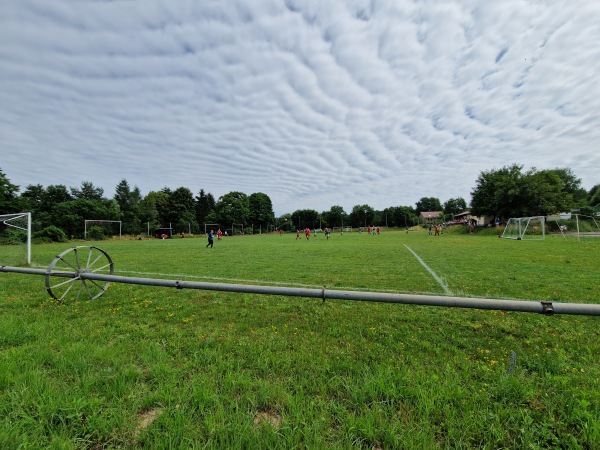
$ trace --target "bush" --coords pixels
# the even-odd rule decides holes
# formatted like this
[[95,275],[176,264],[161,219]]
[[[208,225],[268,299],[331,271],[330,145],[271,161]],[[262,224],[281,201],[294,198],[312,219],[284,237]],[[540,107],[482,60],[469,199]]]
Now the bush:
[[15,229],[7,229],[2,237],[2,243],[5,245],[16,245],[24,243],[27,241],[27,235],[26,231]]
[[58,242],[67,242],[67,237],[63,230],[55,226],[49,226],[34,234],[34,238],[39,239],[43,241]]
[[96,226],[91,226],[87,231],[87,237],[88,239],[97,240],[102,240],[106,239],[106,236],[102,227]]

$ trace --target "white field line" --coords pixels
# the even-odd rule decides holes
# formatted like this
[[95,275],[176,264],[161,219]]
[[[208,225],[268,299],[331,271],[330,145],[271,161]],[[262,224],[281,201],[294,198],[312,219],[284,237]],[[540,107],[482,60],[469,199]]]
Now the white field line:
[[439,278],[435,272],[430,268],[427,265],[409,246],[405,244],[404,246],[413,254],[425,269],[429,272],[442,288],[447,295],[453,295],[452,291],[451,291],[441,278]]

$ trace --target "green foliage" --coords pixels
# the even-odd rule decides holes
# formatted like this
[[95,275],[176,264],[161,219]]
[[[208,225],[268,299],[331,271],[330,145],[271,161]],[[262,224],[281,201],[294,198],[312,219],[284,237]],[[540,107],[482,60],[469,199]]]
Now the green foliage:
[[343,226],[344,223],[349,224],[348,216],[345,212],[343,206],[336,205],[331,207],[329,211],[324,211],[321,215],[324,222],[324,226],[332,228],[333,227],[338,227]]
[[34,238],[43,240],[45,241],[62,243],[67,241],[67,237],[63,230],[55,226],[51,225],[33,234]]
[[589,193],[589,205],[593,207],[598,206],[600,206],[600,184],[598,185],[593,186]]
[[0,235],[1,240],[2,238],[2,243],[6,245],[15,245],[25,243],[27,240],[27,232],[23,230],[11,228],[6,228]]
[[349,215],[349,219],[350,223],[348,225],[355,227],[363,227],[375,224],[376,215],[376,211],[370,206],[365,204],[363,205],[355,205]]
[[416,203],[416,207],[415,209],[418,214],[422,212],[431,211],[442,211],[443,209],[441,203],[439,199],[434,197],[423,197]]
[[215,201],[213,195],[205,192],[202,188],[196,198],[196,203],[195,208],[197,224],[207,223],[207,216],[214,210],[215,206]]
[[119,207],[119,220],[121,220],[123,224],[123,233],[133,235],[138,234],[142,230],[141,221],[142,212],[141,209],[141,194],[138,187],[135,187],[132,191],[124,178],[116,187],[114,198]]
[[104,229],[100,226],[91,226],[87,231],[87,238],[93,240],[102,240],[106,239],[106,234],[105,236]]
[[275,219],[271,200],[267,194],[261,193],[253,193],[248,198],[248,205],[249,209],[248,220],[255,228],[261,226],[266,229],[267,226],[274,223]]
[[307,209],[305,210],[298,210],[294,211],[291,215],[291,227],[294,229],[303,229],[308,228],[312,229],[319,228],[320,219],[319,214],[316,210]]
[[168,201],[168,207],[169,215],[167,223],[177,224],[191,222],[192,220],[195,224],[195,206],[193,193],[188,189],[183,187],[179,187],[170,194]]
[[0,211],[4,214],[21,212],[21,207],[22,207],[20,199],[18,195],[19,189],[17,185],[12,184],[5,174],[3,173],[0,167]]
[[80,189],[74,188],[70,188],[72,196],[76,199],[80,199],[94,201],[99,201],[103,199],[104,189],[99,187],[94,187],[93,183],[88,181],[83,181]]
[[559,169],[538,171],[534,168],[523,174],[521,165],[514,164],[510,166],[506,166],[501,169],[481,172],[477,180],[477,185],[472,192],[471,211],[474,215],[500,217],[505,218],[555,214],[562,211],[567,211],[576,204],[573,195],[579,195],[580,180],[576,180],[569,169]]
[[461,213],[467,209],[467,202],[461,197],[456,198],[452,198],[445,202],[443,208],[443,213],[446,215],[453,215]]
[[214,210],[211,214],[208,215],[207,220],[210,220],[220,224],[224,224],[227,229],[233,224],[247,224],[249,216],[249,203],[248,196],[241,192],[233,192],[230,192],[219,198]]

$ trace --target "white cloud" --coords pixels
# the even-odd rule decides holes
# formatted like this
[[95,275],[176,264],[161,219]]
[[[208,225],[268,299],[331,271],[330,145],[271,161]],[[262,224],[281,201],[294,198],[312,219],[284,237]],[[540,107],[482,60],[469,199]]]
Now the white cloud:
[[538,168],[570,167],[588,189],[599,182],[600,153],[593,148],[600,137],[600,99],[597,75],[600,71],[600,5],[526,1],[416,2],[386,0],[233,2],[178,0],[167,2],[22,0],[4,5],[0,23],[0,135],[2,150],[0,166],[12,183],[78,186],[85,180],[102,187],[110,197],[121,178],[146,193],[167,186],[209,191],[217,197],[231,191],[268,193],[278,214],[304,208],[323,210],[339,204],[349,211],[356,204],[369,204],[376,208],[413,204],[423,196],[468,198],[479,172],[515,163]]

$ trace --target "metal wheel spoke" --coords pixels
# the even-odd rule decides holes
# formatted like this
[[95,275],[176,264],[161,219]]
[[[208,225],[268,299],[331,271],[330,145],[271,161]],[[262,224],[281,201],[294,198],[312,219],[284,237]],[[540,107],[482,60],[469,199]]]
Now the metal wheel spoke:
[[100,267],[93,270],[88,270],[88,272],[92,273],[96,273],[105,270],[106,268],[111,266],[111,264],[107,264],[105,265]]
[[[54,297],[61,301],[65,298],[70,291],[75,285],[75,283],[72,283],[72,284],[68,286],[66,290],[64,291],[60,297]],[[74,280],[69,280],[72,281],[76,281]],[[65,284],[63,283],[62,283],[60,284]]]
[[78,272],[81,268],[81,265],[79,260],[78,251],[78,247],[75,247],[73,250],[76,263]]
[[82,291],[85,284],[85,280],[82,280],[82,282],[79,287],[77,294],[76,293],[75,300],[76,302],[79,301],[79,297]]
[[59,255],[55,260],[57,262],[59,261],[63,263],[67,266],[75,271],[79,271],[79,267],[77,267],[72,264],[68,261],[61,256],[63,255]]
[[[106,272],[112,275],[114,270],[113,262],[106,252],[96,247],[92,246],[81,246],[72,248],[57,256],[50,265],[46,277],[46,288],[49,294],[54,298],[60,301],[65,301],[70,298],[79,301],[80,297],[85,295],[91,300],[99,297],[108,289],[109,282],[94,280],[88,280],[84,278],[84,273],[93,273],[101,271]],[[68,279],[54,284],[50,281],[52,276],[62,276]],[[73,287],[79,283],[78,289],[74,290]],[[83,252],[87,250],[87,255]],[[85,262],[85,267],[81,264]],[[95,264],[99,266],[94,268]]]
[[66,284],[70,284],[68,283],[75,284],[78,280],[79,282],[79,277],[74,277],[50,286],[48,287],[56,289]]

